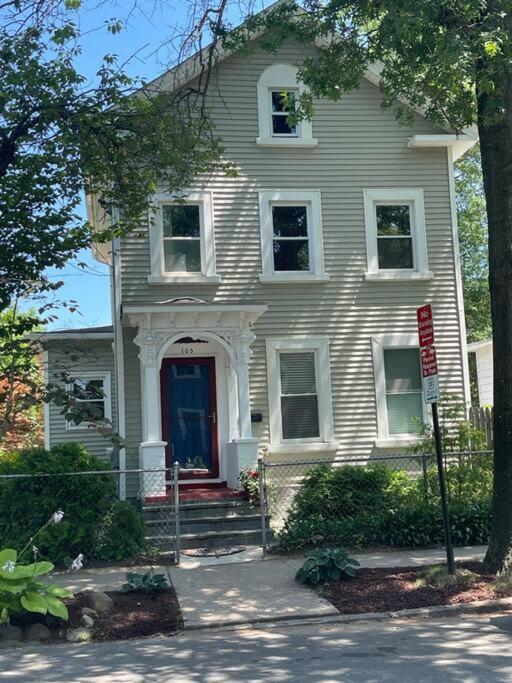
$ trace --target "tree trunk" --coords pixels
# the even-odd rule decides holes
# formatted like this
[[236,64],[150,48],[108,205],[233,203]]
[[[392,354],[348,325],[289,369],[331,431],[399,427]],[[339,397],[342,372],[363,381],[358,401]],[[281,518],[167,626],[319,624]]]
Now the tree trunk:
[[[489,122],[485,115],[488,102],[485,93],[478,96],[478,123],[480,138],[483,177],[486,200],[489,232],[488,242],[489,252],[489,278],[493,334],[494,359],[493,363],[494,383],[494,481],[492,507],[492,522],[490,542],[484,562],[486,567],[492,571],[509,572],[512,568],[512,73],[503,78],[503,99],[504,117],[498,122]],[[477,70],[477,87],[479,78],[478,70],[485,68],[480,64]]]

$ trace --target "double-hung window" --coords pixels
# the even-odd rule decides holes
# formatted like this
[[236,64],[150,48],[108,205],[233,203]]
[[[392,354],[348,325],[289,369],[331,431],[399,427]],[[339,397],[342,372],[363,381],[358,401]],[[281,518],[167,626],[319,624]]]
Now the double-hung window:
[[112,417],[111,412],[111,398],[110,373],[97,374],[89,373],[83,373],[73,378],[66,390],[70,393],[74,404],[73,414],[77,418],[67,421],[67,430],[88,428],[91,424],[101,422],[110,423]]
[[366,279],[371,280],[404,279],[431,279],[432,273],[428,271],[423,194],[421,190],[396,190],[386,189],[384,190],[364,190],[364,205],[368,266]]
[[272,136],[276,137],[285,136],[298,137],[299,133],[297,124],[290,125],[289,117],[294,114],[298,95],[298,90],[279,90],[271,89],[269,93],[271,101],[271,116]]
[[301,449],[305,445],[314,450],[334,450],[331,398],[328,342],[327,338],[304,338],[297,339],[267,339],[267,364],[270,422],[271,449],[285,451],[294,444],[301,443]]
[[200,204],[166,204],[162,206],[163,241],[164,273],[201,273],[201,209]]
[[382,444],[413,440],[417,438],[424,422],[428,419],[423,397],[420,358],[416,335],[398,335],[382,335],[373,338],[373,352],[378,424],[378,440]]
[[320,196],[320,191],[273,191],[261,190],[260,195],[260,224],[262,255],[262,282],[291,282],[329,279],[324,270]]
[[151,273],[147,280],[151,283],[180,282],[215,283],[220,281],[215,269],[215,254],[213,228],[213,205],[211,193],[207,192],[188,193],[184,199],[175,199],[164,194],[156,195],[154,199],[154,210],[150,218],[149,237],[150,235]]
[[280,389],[282,436],[283,440],[294,439],[316,439],[320,437],[318,406],[318,397],[315,356],[314,351],[280,351],[279,355]]

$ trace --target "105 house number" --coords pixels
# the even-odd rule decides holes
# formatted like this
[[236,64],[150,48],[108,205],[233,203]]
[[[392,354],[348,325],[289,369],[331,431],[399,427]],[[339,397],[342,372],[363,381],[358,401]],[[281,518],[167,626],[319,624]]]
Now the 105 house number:
[[181,347],[181,355],[193,355],[195,351],[194,347],[188,346],[184,346],[186,347]]

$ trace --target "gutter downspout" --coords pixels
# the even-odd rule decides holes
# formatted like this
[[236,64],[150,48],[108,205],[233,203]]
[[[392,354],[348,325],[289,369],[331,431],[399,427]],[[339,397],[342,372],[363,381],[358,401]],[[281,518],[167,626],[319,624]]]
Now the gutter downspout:
[[[115,386],[117,405],[117,430],[120,436],[124,441],[126,429],[125,406],[124,354],[122,320],[121,322],[121,294],[120,261],[118,257],[120,244],[119,238],[113,238],[112,243],[112,259],[110,284],[111,288],[112,319],[114,330],[113,352],[114,354]],[[121,475],[119,482],[119,495],[121,500],[126,500],[126,475]],[[126,449],[122,446],[119,450],[119,469],[122,471],[126,469]]]

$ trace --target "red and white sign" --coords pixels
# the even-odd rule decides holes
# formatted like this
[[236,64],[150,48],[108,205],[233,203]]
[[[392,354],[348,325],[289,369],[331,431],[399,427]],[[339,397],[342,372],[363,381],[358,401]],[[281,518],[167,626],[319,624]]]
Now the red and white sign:
[[421,350],[421,360],[422,374],[423,378],[438,374],[436,351],[434,345],[429,347],[423,348]]
[[436,352],[434,344],[434,329],[432,311],[430,304],[417,308],[418,333],[420,350],[424,397],[427,404],[437,402],[439,395],[438,370]]
[[419,344],[420,348],[428,347],[434,344],[434,331],[432,311],[430,304],[417,308],[418,333],[419,337]]

